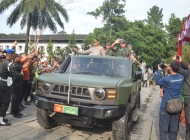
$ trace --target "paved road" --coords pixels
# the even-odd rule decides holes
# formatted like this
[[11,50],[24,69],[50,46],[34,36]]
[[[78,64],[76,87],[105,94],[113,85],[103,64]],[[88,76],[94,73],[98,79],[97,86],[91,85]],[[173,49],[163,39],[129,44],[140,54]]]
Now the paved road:
[[[36,120],[35,114],[35,110],[36,108],[33,104],[29,106],[23,111],[24,117],[19,119],[18,118],[14,118],[10,115],[6,116],[12,124],[12,126],[8,127],[0,127],[0,140],[56,140],[112,140],[111,133],[111,128],[104,128],[96,127],[91,129],[83,128],[73,128],[69,125],[63,124],[55,128],[50,130],[46,130],[39,126]],[[158,96],[159,92],[158,88],[157,86],[157,90],[153,90],[150,88],[143,88],[141,92],[141,113],[139,118],[138,123],[134,124],[131,136],[131,140],[150,140],[148,139],[157,140],[158,138],[158,121],[156,111],[157,113],[156,108],[159,109],[159,103],[160,101]],[[184,132],[184,128],[182,127],[180,132],[179,134],[180,138],[183,138]]]

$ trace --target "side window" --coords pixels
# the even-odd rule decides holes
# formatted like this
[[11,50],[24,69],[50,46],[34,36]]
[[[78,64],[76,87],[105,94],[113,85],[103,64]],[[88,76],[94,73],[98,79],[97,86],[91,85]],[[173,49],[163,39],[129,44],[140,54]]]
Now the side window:
[[22,51],[22,46],[19,46],[19,51]]

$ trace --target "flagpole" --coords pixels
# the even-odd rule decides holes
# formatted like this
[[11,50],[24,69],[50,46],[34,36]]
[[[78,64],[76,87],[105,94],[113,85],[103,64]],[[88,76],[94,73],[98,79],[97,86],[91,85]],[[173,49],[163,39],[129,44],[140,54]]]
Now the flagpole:
[[69,104],[70,102],[70,93],[71,89],[70,91],[71,87],[71,75],[72,73],[71,72],[72,68],[71,70],[72,66],[72,56],[71,54],[71,58],[70,69],[69,80],[68,93],[68,99],[67,103]]

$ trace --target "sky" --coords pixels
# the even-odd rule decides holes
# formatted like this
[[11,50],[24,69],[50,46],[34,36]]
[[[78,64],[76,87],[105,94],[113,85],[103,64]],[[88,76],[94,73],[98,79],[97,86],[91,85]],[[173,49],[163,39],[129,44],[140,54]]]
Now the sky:
[[[182,18],[189,15],[190,13],[189,4],[190,6],[190,0],[138,0],[126,0],[126,5],[125,9],[126,11],[125,15],[127,19],[128,20],[132,21],[145,19],[147,16],[147,12],[152,6],[156,5],[160,8],[163,8],[163,21],[164,23],[168,23],[169,18],[172,13],[175,13],[176,17]],[[87,14],[87,12],[89,12],[93,11],[100,6],[101,6],[104,0],[79,0],[78,2],[64,5],[64,6],[68,11],[69,18],[69,22],[67,23],[63,20],[66,33],[70,34],[74,30],[76,35],[77,34],[87,34],[91,32],[93,32],[94,28],[102,27],[103,25],[101,18],[96,19],[92,16]],[[13,9],[14,7],[12,6],[2,14],[0,16],[0,33],[10,34],[11,33],[24,33],[26,32],[26,28],[22,30],[20,29],[20,25],[19,21],[14,25],[10,28],[10,27],[6,25],[7,18]],[[52,32],[48,29],[46,29],[43,34],[52,34]],[[57,25],[58,29],[58,31],[59,31],[63,30]],[[33,30],[30,34],[34,34]]]

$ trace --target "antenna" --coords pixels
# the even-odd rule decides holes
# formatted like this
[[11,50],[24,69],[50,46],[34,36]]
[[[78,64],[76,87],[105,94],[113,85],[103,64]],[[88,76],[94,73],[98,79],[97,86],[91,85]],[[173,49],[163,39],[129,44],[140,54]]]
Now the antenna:
[[72,54],[71,56],[71,61],[70,70],[69,81],[68,94],[68,101],[67,102],[69,105],[70,101],[70,93],[71,89],[70,91],[71,87],[71,76],[72,72],[71,74],[72,62]]

